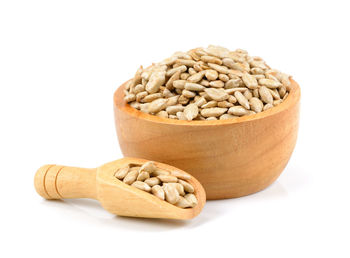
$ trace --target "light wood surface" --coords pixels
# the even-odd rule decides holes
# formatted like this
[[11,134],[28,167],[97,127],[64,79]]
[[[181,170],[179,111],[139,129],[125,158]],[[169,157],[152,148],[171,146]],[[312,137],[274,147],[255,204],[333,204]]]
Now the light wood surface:
[[114,101],[115,123],[120,146],[124,155],[138,157],[151,160],[157,160],[181,168],[196,177],[204,187],[207,195],[207,199],[218,199],[238,197],[254,193],[264,189],[276,180],[287,164],[295,146],[297,137],[299,118],[300,89],[298,84],[292,79],[291,90],[286,100],[276,107],[257,114],[234,119],[210,121],[183,121],[158,117],[141,112],[133,108],[123,100],[123,90],[125,83],[117,89],[114,95]]
[[[205,191],[199,182],[193,176],[189,181],[194,187],[196,196],[199,204],[193,208],[181,209],[165,201],[159,199],[153,195],[126,184],[114,177],[115,172],[120,168],[130,163],[137,164],[142,164],[148,160],[132,158],[124,158],[103,165],[95,169],[91,169],[52,165],[46,165],[41,167],[37,172],[34,179],[35,188],[39,195],[46,199],[83,198],[90,198],[99,200],[102,206],[111,213],[123,216],[153,218],[182,219],[190,219],[198,215],[202,209],[206,201]],[[158,162],[154,162],[157,166],[165,170],[178,170],[180,169]]]

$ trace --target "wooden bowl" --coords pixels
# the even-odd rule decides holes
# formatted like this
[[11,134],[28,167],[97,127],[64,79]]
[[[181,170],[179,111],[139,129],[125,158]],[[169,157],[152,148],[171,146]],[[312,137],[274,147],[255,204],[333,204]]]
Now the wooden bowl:
[[286,166],[295,146],[297,137],[299,117],[300,87],[295,81],[291,80],[291,90],[285,101],[277,106],[261,113],[233,119],[210,121],[185,121],[163,118],[147,114],[133,108],[123,100],[123,91],[125,83],[117,89],[114,95],[114,107],[116,128],[120,146],[124,155],[162,162],[179,168],[191,174],[199,180],[205,189],[208,199],[218,199],[238,197],[248,195],[264,189],[276,180]]

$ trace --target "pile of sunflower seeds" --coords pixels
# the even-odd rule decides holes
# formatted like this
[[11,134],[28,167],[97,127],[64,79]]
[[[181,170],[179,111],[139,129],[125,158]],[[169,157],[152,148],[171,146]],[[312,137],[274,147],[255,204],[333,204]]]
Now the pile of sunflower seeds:
[[166,118],[185,120],[219,120],[234,118],[258,113],[269,109],[283,102],[287,97],[290,90],[290,76],[269,67],[262,58],[249,56],[246,50],[239,49],[232,51],[222,47],[211,45],[207,48],[197,48],[186,52],[177,52],[170,57],[145,69],[141,66],[137,71],[133,79],[128,82],[124,91],[126,100],[132,107],[147,113]]
[[129,164],[116,172],[114,176],[125,183],[144,191],[151,193],[157,197],[181,208],[191,208],[196,206],[198,202],[194,194],[195,190],[194,188],[187,180],[191,179],[191,176],[178,171],[167,171],[159,168],[151,161],[145,163],[141,166],[136,164]]

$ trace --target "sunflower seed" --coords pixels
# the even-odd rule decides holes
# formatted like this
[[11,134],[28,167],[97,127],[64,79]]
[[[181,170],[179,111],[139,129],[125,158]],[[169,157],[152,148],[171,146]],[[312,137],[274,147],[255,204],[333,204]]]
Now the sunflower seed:
[[200,111],[202,112],[200,112],[203,117],[217,117],[223,114],[227,111],[227,108],[224,108],[214,107],[212,108],[205,108]]
[[134,182],[130,185],[144,191],[149,192],[151,191],[151,187],[147,184],[144,182],[138,181],[136,181]]
[[184,114],[185,118],[189,121],[193,120],[198,114],[198,106],[195,104],[190,104],[186,106],[184,110]]

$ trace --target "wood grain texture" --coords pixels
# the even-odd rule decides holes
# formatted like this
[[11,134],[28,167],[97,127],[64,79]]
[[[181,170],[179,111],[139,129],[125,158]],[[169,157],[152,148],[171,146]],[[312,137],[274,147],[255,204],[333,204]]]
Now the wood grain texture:
[[187,171],[199,180],[204,187],[207,195],[207,199],[218,199],[238,197],[254,193],[264,189],[277,179],[287,164],[295,146],[297,137],[299,118],[300,89],[298,84],[292,79],[291,90],[286,100],[276,107],[257,114],[229,120],[205,121],[183,121],[158,117],[141,112],[133,108],[123,100],[123,90],[125,83],[117,89],[114,95],[114,101],[115,123],[120,146],[124,155],[153,160],[169,164]]
[[[92,198],[100,201],[102,206],[111,213],[123,216],[153,218],[182,219],[192,219],[200,213],[206,201],[206,197],[204,189],[198,181],[193,177],[187,181],[194,186],[196,196],[199,204],[193,208],[181,209],[165,201],[159,199],[153,195],[126,184],[114,177],[115,172],[120,168],[130,163],[137,164],[142,164],[148,160],[129,158],[124,158],[106,164],[94,169],[79,168],[54,165],[46,165],[40,168],[35,175],[34,182],[35,188],[39,195],[46,199],[83,198]],[[161,163],[155,162],[158,167],[169,171],[180,169]]]

